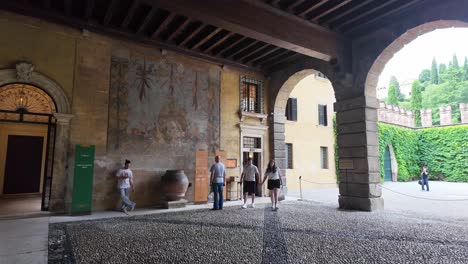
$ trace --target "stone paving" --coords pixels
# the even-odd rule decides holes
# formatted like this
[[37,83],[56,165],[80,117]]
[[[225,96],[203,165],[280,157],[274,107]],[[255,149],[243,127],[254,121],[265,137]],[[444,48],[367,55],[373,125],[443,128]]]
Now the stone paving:
[[243,210],[238,207],[228,207],[221,211],[212,211],[205,209],[170,213],[51,224],[49,232],[49,263],[468,263],[468,225],[464,222],[425,218],[414,215],[383,211],[370,213],[341,211],[332,206],[311,202],[286,201],[281,203],[281,208],[275,212],[267,206],[263,205]]

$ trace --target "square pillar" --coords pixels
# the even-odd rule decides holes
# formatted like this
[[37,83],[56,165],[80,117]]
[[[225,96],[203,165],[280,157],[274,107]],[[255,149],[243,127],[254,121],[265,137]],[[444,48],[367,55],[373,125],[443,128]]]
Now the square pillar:
[[384,205],[383,199],[381,196],[380,173],[379,150],[379,142],[377,132],[377,111],[379,104],[377,99],[369,96],[361,96],[359,97],[337,101],[334,106],[337,116],[337,138],[340,176],[339,191],[339,209],[345,209],[367,211],[372,211],[383,209]]

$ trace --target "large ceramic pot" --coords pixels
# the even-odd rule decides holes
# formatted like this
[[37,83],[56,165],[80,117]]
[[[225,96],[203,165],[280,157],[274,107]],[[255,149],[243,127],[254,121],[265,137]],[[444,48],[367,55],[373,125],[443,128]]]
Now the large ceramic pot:
[[183,170],[167,170],[163,176],[161,182],[163,191],[167,201],[177,201],[183,198],[189,186],[189,181]]

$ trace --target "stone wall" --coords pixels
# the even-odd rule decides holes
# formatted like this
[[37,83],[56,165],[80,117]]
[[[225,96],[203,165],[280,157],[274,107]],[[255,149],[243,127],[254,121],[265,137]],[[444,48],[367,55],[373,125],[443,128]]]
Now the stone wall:
[[468,123],[468,103],[460,103],[459,108],[460,106],[461,122],[461,123],[465,124]]
[[378,111],[378,121],[391,124],[413,128],[415,127],[414,115],[413,111],[404,109],[397,106],[390,105],[380,101],[380,105]]

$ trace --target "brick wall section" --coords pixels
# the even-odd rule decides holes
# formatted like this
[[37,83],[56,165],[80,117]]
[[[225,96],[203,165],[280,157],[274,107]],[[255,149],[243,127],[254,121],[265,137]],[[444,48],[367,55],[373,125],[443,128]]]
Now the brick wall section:
[[459,105],[460,109],[461,119],[461,123],[466,124],[468,123],[468,103],[460,103]]
[[451,106],[445,106],[439,108],[440,118],[440,125],[451,125],[452,123],[452,111]]
[[415,126],[415,122],[414,115],[413,111],[404,109],[397,106],[390,105],[380,101],[380,105],[378,111],[378,121],[397,125],[402,126],[414,128]]
[[420,110],[421,116],[421,126],[424,127],[431,127],[433,125],[432,120],[432,110],[430,109],[422,109]]

